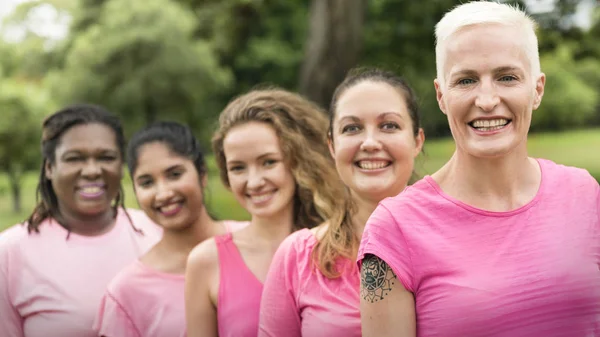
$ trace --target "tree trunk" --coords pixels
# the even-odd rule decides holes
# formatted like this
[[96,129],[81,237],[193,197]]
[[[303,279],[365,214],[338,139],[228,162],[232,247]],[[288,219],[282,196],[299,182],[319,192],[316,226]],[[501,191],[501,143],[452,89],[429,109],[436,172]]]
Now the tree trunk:
[[362,33],[367,0],[312,0],[310,11],[310,30],[305,49],[305,56],[300,75],[300,92],[310,99],[327,108],[335,87],[343,80],[347,71],[357,64],[362,47],[363,41]]
[[15,172],[9,170],[8,175],[11,192],[13,203],[13,213],[19,213],[22,211],[21,194],[21,189],[19,175]]

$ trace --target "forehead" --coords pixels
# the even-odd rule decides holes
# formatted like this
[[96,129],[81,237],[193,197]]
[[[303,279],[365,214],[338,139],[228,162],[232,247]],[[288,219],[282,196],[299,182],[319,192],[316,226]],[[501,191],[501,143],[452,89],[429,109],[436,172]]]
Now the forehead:
[[[135,174],[137,176],[145,174],[149,174],[157,172],[161,172],[176,165],[192,165],[191,160],[175,153],[165,144],[161,142],[152,142],[143,145],[138,149],[137,166]],[[156,159],[160,157],[160,161]]]
[[273,127],[265,123],[255,122],[250,122],[231,128],[224,139],[223,145],[225,156],[228,161],[242,161],[253,160],[267,153],[272,153],[281,154],[279,139]]
[[85,124],[73,126],[62,135],[57,148],[57,152],[76,151],[80,151],[84,152],[100,150],[110,150],[119,151],[117,144],[116,135],[114,131],[109,127],[103,124],[97,123],[92,123],[88,124]]
[[384,82],[364,81],[349,88],[343,92],[338,101],[336,107],[336,120],[351,116],[360,118],[361,119],[379,115],[384,112],[397,112],[404,116],[408,117],[408,113],[404,94],[398,89]]
[[446,52],[446,56],[444,62],[444,73],[449,74],[460,71],[469,70],[483,71],[503,67],[507,67],[518,68],[526,71],[530,69],[526,51],[526,40],[522,33],[515,27],[497,24],[489,24],[466,27],[458,31],[449,37],[444,46]]

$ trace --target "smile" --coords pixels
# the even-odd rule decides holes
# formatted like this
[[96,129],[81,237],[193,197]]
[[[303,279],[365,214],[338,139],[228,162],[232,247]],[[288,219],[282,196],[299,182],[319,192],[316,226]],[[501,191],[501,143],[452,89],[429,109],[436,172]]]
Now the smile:
[[167,216],[171,216],[176,214],[181,210],[183,206],[183,202],[175,202],[159,207],[158,206],[158,211],[163,215]]
[[376,170],[385,168],[391,165],[391,161],[383,160],[360,160],[355,163],[355,165],[364,170]]
[[105,193],[105,188],[102,186],[92,185],[90,186],[84,186],[80,188],[79,188],[78,192],[80,196],[86,199],[92,199],[97,198],[101,196]]
[[475,129],[483,132],[499,130],[505,127],[512,122],[511,120],[502,118],[486,120],[476,120],[469,123],[470,126]]
[[268,202],[274,195],[276,191],[273,191],[269,192],[252,195],[247,195],[251,202],[255,204],[262,204]]

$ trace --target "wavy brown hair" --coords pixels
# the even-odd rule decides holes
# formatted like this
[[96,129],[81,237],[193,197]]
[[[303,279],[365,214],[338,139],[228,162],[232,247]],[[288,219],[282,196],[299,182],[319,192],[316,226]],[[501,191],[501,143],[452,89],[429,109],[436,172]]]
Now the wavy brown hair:
[[276,88],[268,88],[251,91],[234,99],[226,106],[219,119],[219,127],[212,140],[213,149],[220,172],[220,176],[225,186],[230,187],[226,166],[226,158],[223,147],[224,138],[232,128],[250,122],[260,122],[270,125],[275,131],[279,139],[285,163],[290,169],[295,179],[296,189],[294,200],[294,224],[296,228],[312,228],[333,216],[344,194],[343,186],[335,168],[335,164],[329,153],[327,142],[327,117],[325,111],[312,102],[297,94]]
[[[340,272],[336,267],[336,262],[340,257],[355,260],[360,240],[359,236],[356,232],[352,223],[352,215],[355,209],[349,197],[348,189],[343,209],[334,214],[330,220],[327,229],[316,245],[312,253],[318,268],[327,278],[335,278],[340,276]],[[329,140],[333,145],[333,125],[335,118],[338,99],[351,87],[367,81],[388,84],[393,88],[405,99],[412,125],[413,135],[417,137],[420,130],[420,114],[418,102],[414,91],[404,79],[388,71],[376,68],[357,68],[350,71],[342,83],[338,85],[332,97],[329,113],[330,119],[328,133]],[[417,177],[413,171],[413,180]]]

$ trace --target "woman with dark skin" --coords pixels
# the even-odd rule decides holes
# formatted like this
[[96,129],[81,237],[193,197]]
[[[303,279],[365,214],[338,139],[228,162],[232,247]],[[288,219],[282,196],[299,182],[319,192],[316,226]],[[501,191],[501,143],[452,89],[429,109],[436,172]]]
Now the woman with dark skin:
[[109,281],[124,267],[143,254],[161,238],[162,231],[140,211],[125,210],[121,183],[125,141],[121,125],[115,116],[101,107],[92,105],[75,105],[63,109],[48,117],[43,123],[42,142],[42,163],[38,188],[38,204],[27,221],[9,228],[0,237],[0,336],[23,337],[53,336],[70,337],[88,337],[96,336],[91,327],[102,295]]

